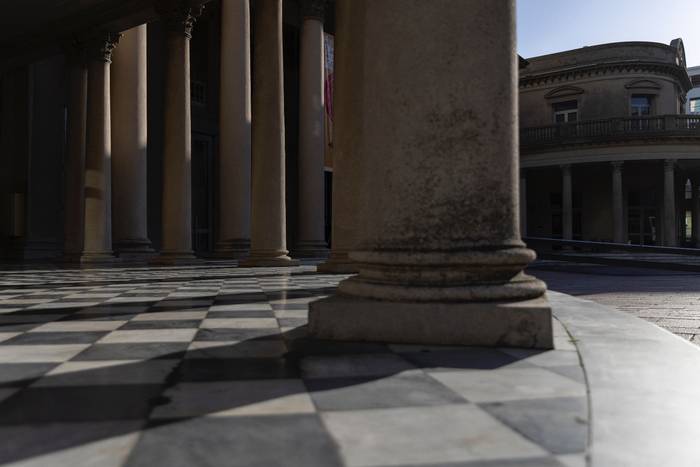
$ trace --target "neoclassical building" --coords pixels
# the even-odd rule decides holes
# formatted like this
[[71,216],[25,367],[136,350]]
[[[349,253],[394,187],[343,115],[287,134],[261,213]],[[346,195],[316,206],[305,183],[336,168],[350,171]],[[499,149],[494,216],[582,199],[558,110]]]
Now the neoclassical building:
[[330,232],[330,181],[329,115],[324,102],[329,92],[329,70],[324,67],[324,49],[333,30],[334,2],[320,0],[124,1],[96,0],[84,2],[43,2],[39,12],[30,2],[18,2],[13,11],[14,23],[0,31],[0,257],[19,259],[65,259],[84,262],[147,258],[170,262],[202,257],[247,258],[265,263],[290,263],[288,249],[297,257],[326,257]]
[[526,236],[671,246],[696,245],[700,239],[700,115],[695,114],[700,108],[692,87],[698,86],[698,77],[691,79],[686,66],[683,42],[676,38],[669,45],[645,42],[612,43],[582,48],[528,59],[520,71],[521,228]]

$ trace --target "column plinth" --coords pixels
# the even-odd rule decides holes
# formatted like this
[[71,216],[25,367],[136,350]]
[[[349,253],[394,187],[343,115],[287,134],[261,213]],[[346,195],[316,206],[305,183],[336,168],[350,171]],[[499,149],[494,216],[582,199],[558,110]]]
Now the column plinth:
[[676,227],[676,211],[675,188],[675,168],[676,160],[669,159],[664,161],[664,222],[663,226],[664,238],[664,246],[672,247],[676,247],[678,243]]
[[155,263],[166,264],[188,263],[196,260],[192,248],[191,191],[191,111],[190,88],[190,40],[194,21],[200,12],[200,8],[190,8],[186,2],[164,2],[157,5],[163,20],[166,36],[165,99],[163,119],[164,132],[162,206],[161,218],[162,224],[162,238],[160,254],[151,261]]
[[255,13],[254,64],[255,68],[252,101],[252,156],[253,160],[252,181],[252,202],[251,247],[250,256],[240,262],[241,266],[249,267],[280,266],[293,266],[299,262],[289,258],[286,245],[285,169],[284,104],[282,38],[282,0],[257,0]]
[[[552,348],[552,312],[544,296],[546,285],[522,271],[536,256],[520,239],[517,130],[517,56],[515,52],[514,1],[472,0],[466,8],[462,0],[444,0],[438,8],[430,2],[377,1],[338,1],[338,15],[347,14],[357,27],[339,28],[337,34],[355,45],[351,51],[363,84],[357,91],[358,125],[354,133],[354,157],[360,158],[359,205],[363,216],[357,219],[358,242],[349,257],[358,264],[359,274],[341,282],[336,296],[310,303],[309,334],[318,338],[345,340]],[[448,46],[455,43],[471,43],[468,54]],[[492,102],[500,102],[507,111],[495,115]],[[387,74],[385,64],[392,63],[392,72]]]
[[138,258],[154,254],[147,232],[147,42],[147,27],[144,23],[123,33],[120,42],[120,47],[114,51],[111,74],[112,110],[113,228],[114,248],[121,258],[129,257]]
[[111,128],[110,105],[110,67],[112,51],[119,39],[118,34],[105,34],[99,37],[92,38],[86,42],[86,50],[88,65],[86,136],[84,193],[84,232],[82,253],[80,259],[81,263],[110,262],[115,260],[112,249],[111,168]]
[[215,249],[218,257],[241,258],[248,256],[250,249],[251,157],[251,81],[250,58],[250,9],[248,0],[226,0],[221,3],[220,98],[219,114],[220,118],[219,157],[219,224],[218,241]]

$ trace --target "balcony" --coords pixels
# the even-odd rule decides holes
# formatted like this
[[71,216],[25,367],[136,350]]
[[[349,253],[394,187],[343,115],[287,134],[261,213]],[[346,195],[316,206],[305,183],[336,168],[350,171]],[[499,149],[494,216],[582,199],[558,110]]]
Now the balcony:
[[520,133],[520,145],[523,150],[533,150],[561,146],[595,144],[630,141],[644,139],[673,138],[700,138],[700,115],[664,115],[645,117],[626,117],[565,123],[546,126],[521,128]]

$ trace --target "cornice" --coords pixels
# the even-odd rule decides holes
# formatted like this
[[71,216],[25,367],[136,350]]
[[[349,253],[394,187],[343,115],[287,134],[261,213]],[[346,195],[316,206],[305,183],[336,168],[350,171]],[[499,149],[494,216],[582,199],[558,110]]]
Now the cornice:
[[668,63],[633,61],[624,61],[620,62],[610,62],[585,65],[528,75],[521,75],[518,86],[522,89],[545,85],[565,83],[587,78],[612,74],[620,74],[646,72],[660,73],[672,76],[681,84],[685,92],[693,87],[685,69],[676,65]]

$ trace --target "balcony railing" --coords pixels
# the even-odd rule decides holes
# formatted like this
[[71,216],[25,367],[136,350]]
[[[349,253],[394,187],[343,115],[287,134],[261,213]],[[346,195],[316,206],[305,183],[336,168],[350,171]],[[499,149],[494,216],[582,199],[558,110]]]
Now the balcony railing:
[[700,115],[665,115],[661,116],[612,118],[601,120],[590,120],[571,123],[562,123],[548,126],[520,128],[520,143],[522,147],[551,146],[603,142],[607,140],[648,138],[671,136],[681,136],[700,137]]

